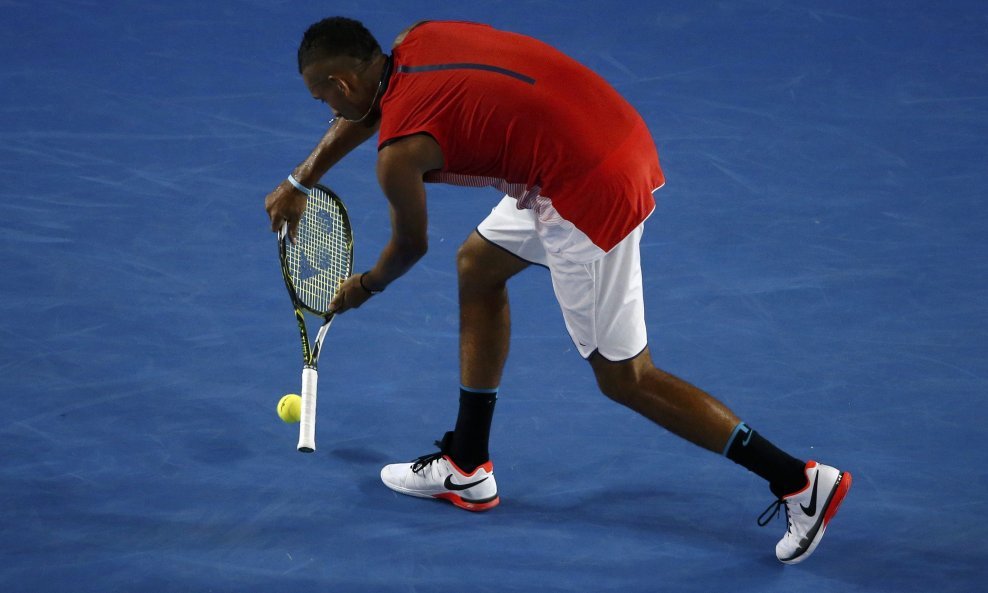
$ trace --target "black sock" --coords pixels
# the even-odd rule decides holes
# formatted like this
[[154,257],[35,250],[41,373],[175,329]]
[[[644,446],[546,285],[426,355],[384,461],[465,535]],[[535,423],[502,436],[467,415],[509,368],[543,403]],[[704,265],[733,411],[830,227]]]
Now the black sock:
[[779,498],[799,490],[806,484],[805,463],[783,452],[742,422],[735,429],[725,448],[724,455],[729,459],[767,480],[771,491]]
[[490,429],[498,389],[486,390],[477,390],[461,387],[459,405],[459,410],[449,455],[462,470],[470,472],[490,459],[488,448]]

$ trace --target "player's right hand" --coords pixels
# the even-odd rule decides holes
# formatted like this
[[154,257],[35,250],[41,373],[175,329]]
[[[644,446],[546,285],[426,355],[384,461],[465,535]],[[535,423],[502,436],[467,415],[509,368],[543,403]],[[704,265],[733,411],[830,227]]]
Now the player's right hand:
[[288,228],[288,235],[292,243],[296,242],[298,230],[298,223],[305,209],[307,197],[305,193],[296,188],[286,180],[281,183],[270,193],[265,197],[265,208],[271,221],[271,230],[278,233],[287,222]]
[[374,295],[365,289],[361,284],[360,278],[363,274],[353,274],[342,283],[336,295],[330,305],[330,311],[335,314],[339,314],[351,309],[357,309]]

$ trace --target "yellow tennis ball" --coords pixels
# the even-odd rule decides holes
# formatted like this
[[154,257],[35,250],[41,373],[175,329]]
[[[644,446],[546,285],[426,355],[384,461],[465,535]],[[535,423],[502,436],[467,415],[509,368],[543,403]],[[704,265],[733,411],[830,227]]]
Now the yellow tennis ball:
[[296,394],[287,394],[282,397],[278,403],[277,410],[278,415],[285,423],[296,423],[300,422],[301,410],[301,397]]

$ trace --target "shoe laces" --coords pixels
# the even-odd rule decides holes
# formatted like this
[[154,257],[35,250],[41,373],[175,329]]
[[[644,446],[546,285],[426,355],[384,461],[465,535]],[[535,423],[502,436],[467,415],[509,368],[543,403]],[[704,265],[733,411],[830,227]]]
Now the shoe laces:
[[788,508],[788,505],[784,499],[780,498],[771,503],[759,517],[757,521],[759,526],[764,527],[777,517],[784,508],[785,511],[787,526],[787,531],[791,533],[792,525]]
[[439,460],[448,453],[452,439],[453,432],[451,431],[446,433],[442,439],[434,442],[434,445],[439,448],[439,451],[427,454],[419,457],[414,460],[411,469],[413,473],[419,473],[434,462]]

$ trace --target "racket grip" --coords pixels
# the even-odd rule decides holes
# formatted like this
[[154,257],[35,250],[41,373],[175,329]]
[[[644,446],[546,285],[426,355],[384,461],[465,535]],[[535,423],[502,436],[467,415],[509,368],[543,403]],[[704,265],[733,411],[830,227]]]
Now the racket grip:
[[301,409],[299,435],[297,450],[301,452],[310,453],[315,451],[315,432],[317,391],[318,375],[316,369],[309,367],[305,367],[302,372]]

